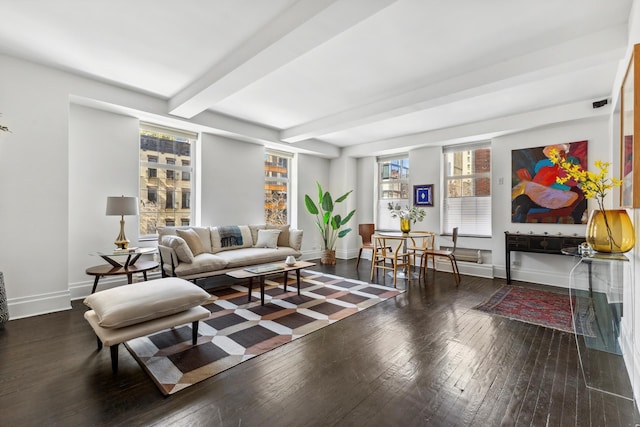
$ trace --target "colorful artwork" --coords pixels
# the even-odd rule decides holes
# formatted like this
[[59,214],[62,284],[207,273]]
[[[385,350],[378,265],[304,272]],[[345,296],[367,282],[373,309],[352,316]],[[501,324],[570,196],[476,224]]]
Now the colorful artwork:
[[564,184],[558,184],[555,178],[559,176],[564,176],[564,172],[549,160],[549,151],[555,148],[570,161],[582,165],[588,165],[587,152],[587,140],[583,141],[516,150],[512,150],[512,223],[542,223],[585,224],[587,220],[586,210],[587,204],[583,193],[574,181],[569,181]]

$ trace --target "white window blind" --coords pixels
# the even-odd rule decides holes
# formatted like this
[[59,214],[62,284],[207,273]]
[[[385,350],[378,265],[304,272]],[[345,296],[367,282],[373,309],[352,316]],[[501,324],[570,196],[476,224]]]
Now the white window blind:
[[458,227],[459,234],[475,236],[491,236],[491,151],[489,142],[443,147],[443,162],[444,180],[442,225],[444,233],[450,233],[454,227]]

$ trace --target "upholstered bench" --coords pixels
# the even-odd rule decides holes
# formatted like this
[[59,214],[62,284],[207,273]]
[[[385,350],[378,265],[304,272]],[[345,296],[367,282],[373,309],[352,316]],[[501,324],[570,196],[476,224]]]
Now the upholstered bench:
[[118,348],[120,343],[136,338],[192,322],[192,344],[196,344],[198,333],[198,321],[209,316],[210,312],[201,305],[211,297],[208,293],[196,285],[186,280],[178,278],[163,278],[146,282],[122,286],[94,293],[86,298],[83,303],[92,309],[83,314],[93,329],[97,337],[98,351],[104,346],[110,347],[113,374],[117,373],[118,365]]

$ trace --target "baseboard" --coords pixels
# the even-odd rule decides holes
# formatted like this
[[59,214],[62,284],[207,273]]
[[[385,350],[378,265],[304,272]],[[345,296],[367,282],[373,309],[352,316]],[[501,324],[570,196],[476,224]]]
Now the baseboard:
[[[467,275],[480,277],[487,278],[493,278],[493,265],[489,264],[480,264],[472,262],[457,261],[457,265],[459,270],[462,275]],[[451,263],[447,260],[443,258],[436,259],[436,270],[441,271],[452,272]]]
[[71,309],[70,300],[70,295],[69,291],[60,291],[51,293],[29,296],[30,297],[12,298],[7,301],[9,312],[9,320],[17,319],[45,314],[54,312],[67,310]]

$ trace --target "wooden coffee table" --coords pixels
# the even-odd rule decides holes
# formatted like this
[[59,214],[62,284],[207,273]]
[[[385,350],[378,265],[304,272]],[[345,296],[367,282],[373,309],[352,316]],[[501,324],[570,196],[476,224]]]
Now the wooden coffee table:
[[249,279],[248,302],[250,302],[254,278],[259,278],[261,298],[261,305],[264,305],[265,277],[269,275],[284,273],[284,290],[286,293],[287,287],[288,272],[292,271],[296,272],[297,285],[298,295],[300,295],[300,270],[304,268],[313,267],[315,263],[303,261],[297,261],[293,266],[287,266],[284,262],[276,263],[272,263],[254,266],[227,272],[226,275],[238,279]]

